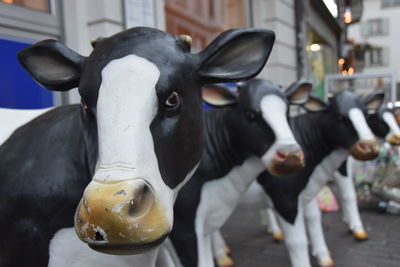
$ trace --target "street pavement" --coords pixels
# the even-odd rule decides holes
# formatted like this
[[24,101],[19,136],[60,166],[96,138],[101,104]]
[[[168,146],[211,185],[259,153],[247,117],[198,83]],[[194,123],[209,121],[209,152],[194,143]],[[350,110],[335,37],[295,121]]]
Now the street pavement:
[[[363,219],[365,226],[369,233],[369,240],[362,242],[356,242],[348,232],[346,227],[341,221],[340,212],[326,213],[323,214],[323,223],[326,239],[336,265],[334,266],[343,267],[400,267],[400,216],[385,214],[379,214],[375,212],[367,211],[363,211],[361,215]],[[260,217],[257,211],[248,203],[241,203],[222,230],[228,244],[231,247],[236,267],[291,267],[286,249],[284,243],[273,243],[271,235],[267,234],[260,222]],[[317,266],[314,261],[312,266]]]

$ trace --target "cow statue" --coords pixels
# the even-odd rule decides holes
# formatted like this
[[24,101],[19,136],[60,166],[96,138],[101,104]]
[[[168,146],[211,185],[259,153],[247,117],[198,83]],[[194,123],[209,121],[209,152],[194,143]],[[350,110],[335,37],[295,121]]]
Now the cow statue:
[[[358,209],[351,168],[347,164],[346,160],[336,172],[332,176],[332,173],[326,173],[327,177],[334,181],[334,187],[342,208],[342,214],[344,222],[348,225],[350,231],[355,239],[359,241],[367,240],[368,235],[363,226],[361,218]],[[333,266],[333,260],[325,260],[330,258],[329,251],[323,233],[321,222],[321,212],[317,204],[316,199],[306,207],[304,212],[305,218],[305,222],[309,233],[312,250],[312,254],[316,257],[321,266]],[[385,140],[393,145],[399,145],[400,141],[400,130],[395,118],[393,111],[382,105],[376,112],[367,115],[367,123],[376,136]]]
[[[325,173],[333,184],[333,188],[342,208],[342,214],[343,220],[347,225],[349,230],[353,235],[354,239],[358,241],[363,241],[368,239],[368,235],[364,228],[358,209],[356,195],[353,182],[351,163],[354,159],[349,158],[333,173]],[[304,212],[306,225],[308,232],[312,249],[312,253],[317,259],[320,266],[332,266],[333,264],[323,233],[321,222],[321,212],[316,203],[316,199],[314,199],[315,203],[308,205]],[[373,133],[378,137],[393,145],[400,145],[400,129],[396,121],[393,109],[382,106],[367,115],[367,122]],[[260,211],[270,230],[273,234],[275,240],[282,236],[280,228],[273,213],[272,209],[267,208]],[[225,244],[217,240],[219,251]],[[226,254],[219,257],[226,257]]]
[[[261,71],[270,53],[274,40],[274,32],[261,29],[235,29],[224,32],[198,54],[190,53],[190,37],[172,35],[156,29],[137,27],[94,42],[94,51],[87,57],[83,57],[54,40],[41,41],[21,51],[18,56],[22,65],[38,83],[51,90],[66,91],[78,86],[82,101],[81,105],[66,106],[53,109],[19,128],[0,145],[0,191],[2,198],[0,205],[0,267],[48,266],[154,266],[157,248],[170,233],[173,223],[173,203],[178,191],[194,172],[201,158],[203,143],[203,134],[201,88],[205,83],[238,81],[251,78]],[[99,253],[94,250],[112,254],[143,254],[139,255],[118,256]]]
[[[356,158],[360,160],[369,160],[375,158],[378,154],[377,144],[371,130],[368,126],[365,118],[366,110],[376,110],[382,102],[384,95],[380,92],[374,94],[363,103],[353,92],[344,91],[337,94],[331,99],[329,104],[315,97],[310,97],[309,101],[304,104],[305,108],[312,112],[291,119],[290,123],[297,139],[305,153],[306,166],[298,175],[287,177],[277,177],[265,171],[257,179],[263,190],[268,195],[277,214],[278,221],[282,228],[292,264],[292,266],[307,267],[311,266],[308,254],[307,241],[303,216],[303,210],[307,211],[309,205],[315,204],[313,200],[327,180],[326,172],[333,173],[347,157],[349,152]],[[213,238],[216,243],[214,253],[220,257],[223,244],[220,233]],[[321,265],[331,265],[331,259],[328,253],[321,258]]]
[[[333,175],[329,174],[334,183],[334,190],[342,208],[342,214],[343,220],[347,225],[355,240],[362,241],[367,239],[368,235],[364,227],[358,210],[356,196],[354,188],[352,173],[352,165],[351,161],[355,159],[349,159],[343,163],[341,167]],[[367,120],[368,124],[375,135],[389,143],[391,145],[400,145],[400,128],[396,121],[395,115],[393,110],[385,106],[381,106],[376,112],[368,115]]]
[[[205,267],[214,266],[211,247],[211,237],[213,232],[222,226],[234,210],[242,195],[261,172],[267,169],[276,175],[292,175],[302,169],[304,165],[303,154],[292,133],[287,122],[288,106],[289,102],[300,104],[307,101],[312,85],[308,83],[301,83],[293,87],[285,94],[281,92],[279,86],[269,81],[256,79],[238,86],[238,96],[226,90],[222,99],[211,93],[216,91],[203,91],[206,102],[214,106],[228,101],[232,105],[223,109],[214,109],[205,112],[205,147],[200,165],[193,177],[182,189],[179,194],[174,209],[174,227],[170,237],[172,248],[163,247],[172,252],[170,258],[159,260],[164,264],[156,266],[185,266],[190,267],[197,266]],[[174,258],[179,261],[169,265],[164,262],[174,262]]]

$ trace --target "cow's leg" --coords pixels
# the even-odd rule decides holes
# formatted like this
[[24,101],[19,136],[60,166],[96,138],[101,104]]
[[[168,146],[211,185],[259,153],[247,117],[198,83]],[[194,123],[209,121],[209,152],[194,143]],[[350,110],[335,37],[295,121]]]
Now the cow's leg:
[[262,223],[263,224],[267,227],[267,231],[273,235],[273,240],[276,242],[282,241],[284,237],[283,236],[282,230],[280,228],[278,223],[273,209],[271,208],[264,208],[266,209],[261,209],[260,212]]
[[262,197],[259,199],[262,199],[261,210],[260,208],[261,223],[266,226],[267,230],[267,232],[271,233],[273,235],[273,239],[276,243],[283,240],[283,235],[278,223],[276,219],[276,216],[274,212],[272,199],[263,191],[262,192]]
[[250,157],[243,162],[241,166],[236,166],[224,177],[210,181],[203,185],[200,204],[196,213],[196,234],[198,237],[198,253],[200,266],[208,267],[213,265],[212,240],[212,236],[214,232],[222,227],[236,207],[240,199],[260,172],[266,168],[258,157]]
[[367,240],[368,236],[367,232],[365,230],[359,213],[356,195],[353,180],[351,176],[344,177],[336,171],[334,175],[335,184],[337,188],[342,209],[343,216],[343,220],[347,223],[351,232],[352,232],[355,239],[360,241]]
[[195,231],[197,238],[197,267],[203,267],[214,266],[212,246],[212,236],[214,231],[206,231],[208,224],[206,223],[208,219],[207,220],[208,209],[209,207],[204,205],[204,203],[201,203],[196,214],[195,227]]
[[212,236],[213,235],[209,234],[198,233],[198,241],[197,239],[198,245],[198,267],[205,267],[214,266],[212,250]]
[[316,257],[319,265],[325,267],[334,265],[333,261],[331,257],[324,237],[321,222],[321,212],[318,206],[316,198],[307,204],[306,203],[304,211],[305,221],[308,231],[312,249],[312,255]]
[[234,266],[234,264],[233,259],[229,256],[230,250],[225,241],[220,231],[221,230],[216,230],[212,235],[212,246],[214,258],[218,267],[229,267]]
[[283,219],[278,213],[277,218],[280,225],[282,229],[285,239],[284,240],[288,250],[292,267],[311,267],[311,265],[308,250],[308,246],[302,207],[300,206],[298,210],[297,216],[294,224],[292,224]]

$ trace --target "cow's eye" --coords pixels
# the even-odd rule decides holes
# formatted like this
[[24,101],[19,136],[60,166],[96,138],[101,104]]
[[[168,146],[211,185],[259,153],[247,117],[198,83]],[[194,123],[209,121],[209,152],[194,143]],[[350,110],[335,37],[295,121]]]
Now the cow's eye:
[[257,112],[256,112],[252,110],[246,110],[245,113],[246,118],[251,121],[255,120],[258,116]]
[[173,108],[178,106],[180,102],[180,98],[177,92],[173,91],[168,97],[166,100],[165,104],[167,108]]

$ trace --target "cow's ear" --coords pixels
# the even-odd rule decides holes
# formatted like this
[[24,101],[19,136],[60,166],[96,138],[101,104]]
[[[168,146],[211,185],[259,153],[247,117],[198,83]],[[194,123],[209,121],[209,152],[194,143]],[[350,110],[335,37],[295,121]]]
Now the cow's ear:
[[309,112],[319,112],[328,109],[328,104],[326,103],[322,100],[318,98],[313,96],[309,96],[308,100],[303,104],[301,105]]
[[378,109],[382,104],[384,100],[385,95],[384,91],[377,91],[367,96],[363,101],[367,109],[368,110],[372,110],[374,111]]
[[236,104],[237,102],[237,96],[233,92],[226,88],[220,85],[207,85],[202,88],[202,95],[204,102],[213,107],[221,107]]
[[233,81],[238,81],[251,78],[257,75],[263,68],[269,56],[274,43],[275,37],[274,32],[263,29],[236,29],[226,31],[219,35],[213,42],[197,55],[199,58],[199,72],[205,83],[213,83]]
[[313,85],[309,82],[302,81],[300,82],[296,82],[289,86],[285,92],[285,94],[291,104],[300,105],[306,103],[309,98],[311,92],[312,86]]
[[57,41],[53,40],[44,40],[22,50],[18,54],[18,58],[21,64],[39,84],[48,89],[58,91],[65,91],[77,87],[79,84],[80,74],[85,58],[66,47]]

